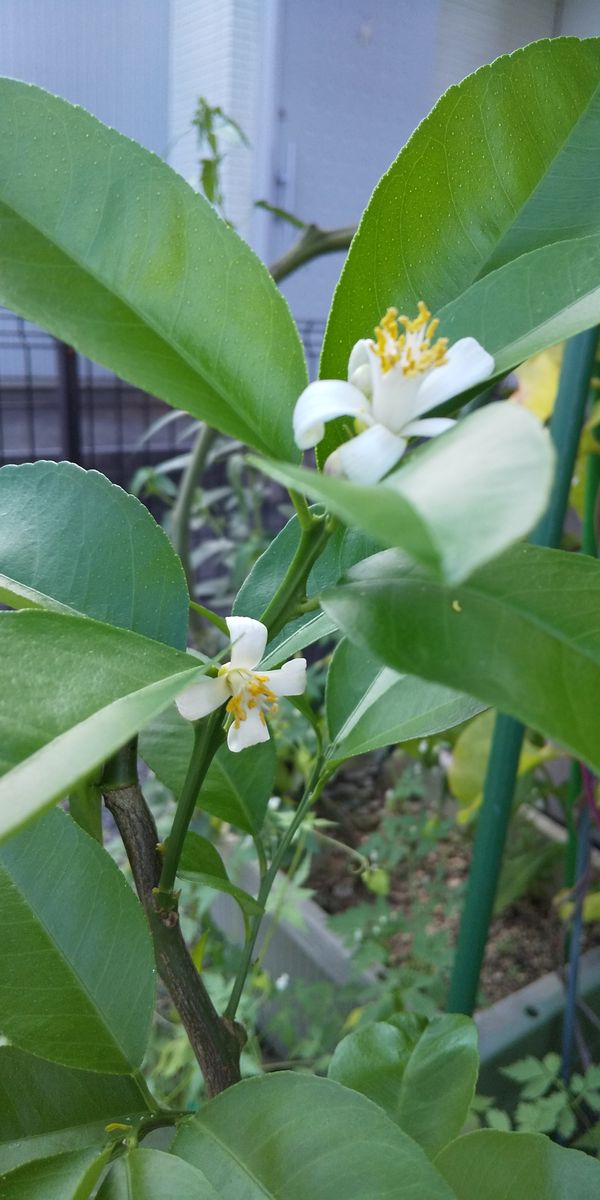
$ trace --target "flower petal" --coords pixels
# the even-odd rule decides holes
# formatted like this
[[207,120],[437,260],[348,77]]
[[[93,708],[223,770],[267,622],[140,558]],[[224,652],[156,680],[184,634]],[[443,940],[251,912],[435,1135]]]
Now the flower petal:
[[442,366],[432,368],[423,381],[420,387],[415,410],[412,415],[416,417],[423,413],[483,381],[492,375],[495,364],[494,359],[472,336],[461,339],[448,349],[446,356],[447,362]]
[[228,700],[229,692],[225,679],[221,677],[214,678],[206,677],[191,685],[182,692],[176,699],[176,704],[180,713],[186,720],[195,721],[211,713]]
[[373,344],[369,339],[361,339],[354,346],[351,352],[348,364],[348,381],[356,387],[368,397],[372,395],[372,357],[369,351]]
[[375,421],[385,426],[393,433],[401,433],[405,424],[417,415],[416,406],[419,394],[420,382],[419,376],[409,376],[405,374],[399,362],[386,371],[382,370],[378,357],[373,352],[372,357],[373,398],[373,415]]
[[269,731],[266,723],[261,719],[259,711],[255,709],[247,712],[246,719],[237,725],[233,722],[229,729],[227,739],[228,747],[230,751],[237,753],[253,745],[269,740]]
[[364,394],[351,384],[342,380],[321,380],[310,384],[301,394],[296,403],[293,416],[293,425],[295,441],[299,448],[303,450],[309,449],[323,439],[326,422],[341,416],[359,416],[364,420],[370,420],[370,405]]
[[418,419],[410,422],[403,428],[403,435],[407,437],[415,436],[428,438],[437,436],[445,432],[456,424],[455,419],[445,418],[431,418]]
[[267,641],[268,632],[266,626],[261,622],[251,618],[234,616],[226,618],[226,621],[232,642],[231,659],[231,667],[252,670],[262,659]]
[[273,671],[268,674],[267,686],[278,696],[290,696],[301,695],[306,689],[306,658],[294,658],[285,663],[280,669]]
[[406,448],[406,440],[389,431],[384,425],[376,424],[340,446],[330,455],[325,464],[325,472],[342,475],[356,483],[367,485],[374,484],[386,475],[402,456]]

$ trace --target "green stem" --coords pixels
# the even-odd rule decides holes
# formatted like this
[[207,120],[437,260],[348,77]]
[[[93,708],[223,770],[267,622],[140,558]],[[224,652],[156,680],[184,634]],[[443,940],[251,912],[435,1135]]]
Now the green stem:
[[177,905],[177,897],[174,891],[175,882],[185,836],[195,809],[201,787],[213,757],[224,736],[222,725],[222,710],[220,708],[206,718],[194,724],[194,744],[185,780],[178,802],[173,824],[166,844],[162,868],[158,887],[155,892],[155,903],[158,912],[167,912],[175,910]]
[[289,495],[297,514],[300,527],[303,530],[309,530],[313,524],[314,518],[310,511],[306,498],[301,493],[289,488]]
[[[272,887],[285,855],[309,809],[316,801],[328,777],[327,773],[323,771],[323,759],[318,758],[294,818],[276,850],[271,863],[261,883],[257,899],[262,909],[265,909]],[[250,935],[246,940],[241,959],[224,1017],[229,1021],[234,1021],[249,970],[251,966],[254,949],[262,920],[262,916],[253,918]]]
[[199,429],[190,457],[189,463],[182,476],[176,501],[171,514],[171,540],[182,562],[190,591],[193,591],[193,574],[189,560],[190,525],[191,513],[195,492],[205,466],[206,460],[216,435],[215,429],[203,424]]
[[307,528],[302,528],[298,546],[284,578],[262,615],[260,619],[267,627],[271,638],[279,632],[295,613],[297,602],[304,596],[307,580],[313,565],[322,552],[324,546],[332,531],[329,521],[324,517],[315,517],[311,515],[311,525]]
[[[481,969],[495,900],[515,789],[524,730],[523,725],[511,717],[499,713],[496,721],[486,776],[483,801],[476,834],[466,899],[462,916],[448,1000],[448,1011],[471,1014],[475,1006]],[[568,500],[570,485],[594,367],[599,329],[592,329],[573,338],[566,346],[558,393],[550,427],[558,454],[556,472],[548,509],[531,538],[538,545],[555,546],[559,544]]]
[[267,873],[268,868],[268,864],[264,845],[260,834],[258,834],[253,837],[253,841],[259,866],[259,870],[261,881]]

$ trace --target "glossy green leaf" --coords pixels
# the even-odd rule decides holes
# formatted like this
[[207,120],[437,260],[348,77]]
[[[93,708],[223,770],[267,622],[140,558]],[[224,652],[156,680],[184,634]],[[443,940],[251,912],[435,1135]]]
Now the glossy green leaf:
[[188,591],[182,566],[164,532],[138,500],[95,471],[84,471],[73,463],[40,462],[0,468],[0,566],[0,602],[14,608],[33,607],[67,609],[128,629],[184,650],[188,621]]
[[472,1103],[479,1066],[476,1027],[471,1019],[457,1015],[449,1015],[435,1019],[415,1038],[405,1036],[400,1015],[397,1024],[375,1023],[350,1033],[336,1048],[329,1067],[329,1077],[363,1094],[376,1103],[433,1157],[461,1131]]
[[474,336],[495,357],[495,377],[503,376],[524,360],[546,348],[568,338],[600,321],[600,233],[588,237],[559,242],[531,252],[480,279],[461,296],[439,311],[445,335],[453,342],[464,336]]
[[[242,755],[232,754],[226,746],[221,747],[210,766],[197,803],[201,809],[251,834],[259,833],[273,787],[276,763],[274,743],[270,741],[247,749]],[[141,734],[139,743],[140,755],[161,781],[177,796],[181,792],[193,746],[193,732],[191,724],[182,718],[174,707],[170,707],[148,724]]]
[[394,552],[385,552],[353,570],[349,582],[322,595],[321,602],[350,639],[393,667],[457,688],[509,714],[565,745],[570,751],[600,773],[597,715],[600,705],[600,634],[597,623],[600,604],[600,563],[590,557],[521,544],[483,568],[460,586],[444,587],[411,568]]
[[172,1155],[157,1150],[141,1148],[132,1151],[118,1160],[112,1167],[98,1194],[98,1200],[170,1200],[217,1200],[218,1196],[227,1194],[216,1192],[201,1170]]
[[479,1130],[459,1138],[444,1149],[436,1161],[437,1166],[453,1189],[457,1200],[525,1200],[596,1200],[600,1192],[600,1162],[579,1151],[562,1148],[540,1134],[514,1133],[491,1130]]
[[328,752],[329,762],[336,762],[384,746],[429,736],[462,723],[482,709],[479,702],[440,685],[399,673],[387,667],[363,649],[344,639],[336,648],[327,677],[326,708],[331,743]]
[[88,1149],[64,1153],[25,1164],[0,1179],[0,1200],[88,1200],[92,1189],[99,1180],[107,1162],[109,1150]]
[[[234,614],[260,618],[282,581],[300,543],[300,528],[298,519],[295,514],[273,540],[255,564],[236,597],[233,608]],[[307,597],[313,597],[325,587],[336,582],[350,567],[378,549],[379,545],[359,529],[339,527],[330,537],[309,576],[307,583]],[[264,661],[265,668],[278,663],[317,640],[335,632],[335,625],[324,613],[310,612],[290,622],[270,643]]]
[[148,1113],[146,1099],[131,1076],[108,1075],[68,1068],[24,1052],[13,1046],[2,1046],[0,1050],[0,1174],[7,1172],[27,1161],[104,1143],[106,1125],[113,1122],[132,1123]]
[[134,384],[262,451],[297,459],[291,428],[292,406],[307,380],[302,345],[286,303],[267,271],[246,244],[188,184],[157,157],[85,112],[38,88],[6,78],[0,82],[0,236],[2,251],[0,301],[43,327]]
[[178,877],[229,894],[239,905],[242,911],[250,915],[261,915],[263,910],[253,897],[230,881],[220,854],[212,843],[194,831],[190,831],[186,834],[177,872]]
[[[320,373],[325,378],[345,377],[349,352],[358,339],[369,335],[389,304],[411,313],[422,298],[435,313],[454,301],[460,311],[460,297],[478,280],[529,251],[563,240],[583,237],[600,232],[597,176],[588,166],[595,158],[600,122],[600,40],[554,39],[535,43],[480,69],[445,94],[418,128],[375,189],[350,250],[334,298],[324,344]],[[494,307],[494,346],[486,346],[513,363],[519,360],[504,352],[513,338],[514,308],[525,307],[530,331],[538,325],[537,304],[545,301],[526,290],[512,292],[512,309],[486,295],[487,313]],[[580,329],[599,320],[600,304],[581,315]],[[557,285],[564,288],[564,309],[569,303],[569,284],[563,275]]]
[[124,877],[110,856],[58,808],[0,846],[0,905],[3,915],[3,935],[0,947],[0,1029],[16,1046],[63,1065],[124,1075],[141,1062],[146,1046],[154,1004],[154,961],[150,935],[142,909]]
[[389,1197],[395,1200],[411,1200],[423,1196],[430,1200],[453,1200],[453,1195],[418,1145],[394,1125],[387,1116],[363,1097],[328,1080],[283,1072],[242,1082],[211,1101],[190,1122],[181,1127],[171,1150],[202,1171],[214,1189],[214,1196],[228,1200],[315,1200],[322,1197],[334,1200],[364,1200],[368,1197]]
[[3,668],[0,715],[0,840],[64,795],[136,734],[140,727],[168,705],[187,684],[194,682],[202,668],[190,657],[139,635],[86,619],[45,611],[0,613],[0,656]]
[[269,476],[322,502],[346,524],[364,530],[380,543],[401,548],[438,578],[457,582],[530,531],[546,507],[553,472],[554,454],[548,433],[530,413],[515,404],[494,403],[462,420],[455,428],[416,451],[405,464],[375,487],[361,486],[336,477],[282,464],[256,462]]

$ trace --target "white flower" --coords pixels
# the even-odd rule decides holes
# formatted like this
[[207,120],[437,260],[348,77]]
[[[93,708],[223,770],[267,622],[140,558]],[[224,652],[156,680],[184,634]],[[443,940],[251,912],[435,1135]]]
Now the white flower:
[[265,717],[277,709],[277,697],[299,695],[304,692],[306,684],[306,659],[293,658],[279,669],[259,674],[255,669],[263,657],[268,633],[266,626],[259,621],[245,617],[228,617],[226,621],[232,642],[231,660],[220,668],[217,677],[206,677],[184,690],[176,700],[179,711],[184,718],[194,721],[206,716],[224,704],[233,718],[228,734],[228,747],[235,753],[270,738]]
[[312,383],[303,391],[296,404],[293,420],[296,444],[303,450],[313,447],[323,438],[326,422],[344,416],[354,417],[354,436],[337,448],[326,462],[325,471],[343,475],[357,483],[373,484],[387,474],[403,455],[410,436],[431,437],[446,431],[455,422],[446,418],[420,418],[445,401],[488,378],[494,370],[494,360],[473,337],[463,338],[449,349],[446,337],[433,341],[439,323],[420,300],[418,315],[413,321],[390,308],[375,331],[376,340],[362,339],[353,347],[348,364],[348,380],[323,380]]

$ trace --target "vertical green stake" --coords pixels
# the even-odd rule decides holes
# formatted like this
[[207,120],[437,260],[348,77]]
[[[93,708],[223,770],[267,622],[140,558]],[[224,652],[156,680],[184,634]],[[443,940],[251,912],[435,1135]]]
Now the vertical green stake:
[[[500,713],[496,720],[487,771],[482,806],[475,839],[467,893],[461,923],[448,1000],[448,1011],[470,1015],[475,1007],[481,970],[497,889],[516,783],[524,728],[521,723]],[[571,339],[565,349],[558,393],[550,427],[557,452],[556,473],[548,508],[531,539],[535,544],[556,547],[560,541],[579,440],[595,361],[599,329],[593,328]]]

